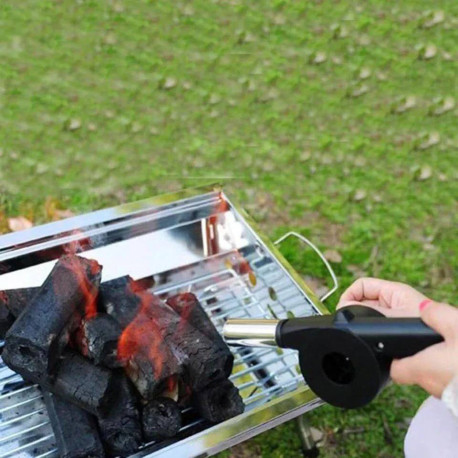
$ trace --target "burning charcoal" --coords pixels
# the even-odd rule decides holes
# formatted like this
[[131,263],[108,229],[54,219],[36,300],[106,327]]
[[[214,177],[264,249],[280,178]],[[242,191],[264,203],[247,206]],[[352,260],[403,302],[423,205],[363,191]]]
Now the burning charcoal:
[[94,313],[95,299],[101,275],[101,268],[97,262],[74,256],[65,256],[58,261],[40,289],[11,327],[6,335],[3,356],[4,362],[26,378],[45,379],[47,374],[51,373],[56,364],[61,353],[68,340],[68,336],[72,326],[79,320],[82,314],[90,315]]
[[117,357],[117,351],[118,341],[121,334],[121,329],[118,323],[110,315],[104,314],[98,314],[96,317],[83,321],[81,328],[81,339],[80,346],[82,353],[98,365],[102,364],[107,367],[112,368],[121,367]]
[[[164,391],[171,379],[175,380],[183,373],[183,367],[181,363],[167,345],[166,341],[161,340],[160,335],[153,333],[155,332],[147,328],[141,336],[135,332],[131,335],[129,326],[121,338],[118,353],[124,367],[126,373],[144,399],[152,399]],[[130,339],[135,339],[137,334],[140,340],[135,341]],[[146,345],[141,344],[145,341],[147,341]],[[136,349],[131,351],[132,346]]]
[[203,308],[194,294],[190,293],[182,293],[168,298],[167,303],[175,312],[179,314],[182,320],[195,328],[214,343],[217,347],[221,349],[224,354],[224,358],[228,360],[227,363],[231,367],[230,371],[232,371],[233,361],[233,356],[228,347]]
[[165,397],[161,397],[149,402],[149,403],[144,406],[142,414],[142,422],[144,438],[147,441],[159,440],[172,437],[176,435],[181,427],[181,412],[176,402],[169,398]]
[[156,297],[149,294],[152,298],[152,302],[149,311],[150,317],[156,324],[160,333],[169,344],[176,354],[181,358],[185,366],[189,384],[193,391],[202,389],[208,385],[213,381],[226,378],[231,374],[233,358],[226,346],[224,349],[220,348],[198,330],[189,324],[184,317],[180,317],[174,310],[167,305],[163,303]]
[[105,417],[99,417],[98,422],[102,438],[111,454],[124,456],[129,455],[135,452],[140,446],[142,441],[142,437],[140,417],[135,391],[124,374],[117,376],[117,393],[113,403]]
[[164,330],[154,319],[152,308],[154,297],[147,293],[139,293],[136,299],[140,304],[135,317],[122,333],[118,345],[118,358],[121,362],[127,374],[143,398],[152,399],[163,392],[170,380],[175,380],[183,373],[183,364],[164,337]]
[[226,420],[244,412],[244,404],[237,388],[228,379],[221,382],[216,382],[204,390],[193,393],[193,404],[202,417],[212,423],[218,423]]
[[101,284],[100,289],[99,301],[103,309],[118,322],[122,329],[126,328],[136,316],[141,306],[141,300],[135,293],[135,283],[131,277],[125,276]]
[[[40,288],[22,288],[20,289],[6,290],[0,293],[0,298],[2,293],[4,293],[6,300],[6,305],[13,317],[17,318],[26,307],[36,294]],[[0,301],[1,304],[1,298]]]
[[[159,393],[160,381],[166,381],[172,377],[181,374],[184,367],[187,382],[193,390],[200,390],[215,380],[227,378],[231,371],[232,365],[232,359],[228,360],[220,349],[205,336],[187,323],[167,305],[157,297],[147,292],[136,293],[143,303],[133,322],[126,328],[121,337],[117,355],[122,359],[130,362],[126,368],[130,377],[145,398],[151,399]],[[150,385],[156,380],[155,386]],[[153,377],[149,376],[152,371]]]
[[107,411],[112,400],[116,396],[115,389],[115,381],[111,371],[107,369],[94,365],[85,358],[76,353],[70,351],[66,351],[57,369],[55,380],[44,385],[46,389],[77,405],[87,411],[96,415],[102,415]]
[[56,440],[60,458],[86,458],[88,457],[101,458],[105,456],[104,450],[97,430],[95,418],[80,408],[70,403],[65,401],[43,389],[43,396]]

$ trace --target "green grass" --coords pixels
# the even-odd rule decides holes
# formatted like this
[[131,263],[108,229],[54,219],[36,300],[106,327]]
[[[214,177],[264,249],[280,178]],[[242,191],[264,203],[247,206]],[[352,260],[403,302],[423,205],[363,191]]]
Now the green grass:
[[[26,214],[37,225],[49,217],[44,204],[48,197],[78,213],[226,177],[227,187],[258,220],[273,239],[289,228],[301,231],[324,249],[337,249],[344,259],[335,266],[343,288],[359,275],[366,274],[405,281],[441,300],[457,302],[453,274],[457,266],[455,221],[457,189],[457,107],[437,115],[447,98],[456,97],[458,42],[457,3],[449,1],[358,2],[216,1],[177,2],[127,1],[2,1],[0,12],[0,227],[6,228],[6,217]],[[415,389],[390,388],[372,405],[360,411],[344,412],[326,407],[311,414],[311,421],[328,436],[322,456],[400,456],[407,417],[411,417],[424,395]],[[291,423],[246,443],[243,453],[277,457],[298,455],[300,446]],[[326,276],[311,254],[289,244],[284,251],[303,274]],[[430,8],[444,12],[442,21],[431,27],[421,27]]]

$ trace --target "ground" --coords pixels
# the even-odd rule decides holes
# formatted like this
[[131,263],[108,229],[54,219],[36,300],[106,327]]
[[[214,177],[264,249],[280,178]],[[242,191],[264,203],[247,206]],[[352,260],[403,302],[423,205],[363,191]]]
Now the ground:
[[[273,239],[291,228],[313,239],[332,258],[343,289],[360,275],[372,275],[407,282],[439,300],[457,302],[453,273],[457,266],[455,220],[457,188],[457,113],[458,3],[450,1],[407,0],[399,3],[374,2],[200,1],[190,2],[114,1],[2,0],[0,18],[0,228],[6,232],[12,224],[7,218],[23,216],[36,224],[64,215],[58,209],[82,212],[189,186],[220,180],[240,200]],[[407,424],[425,395],[418,389],[390,387],[374,404],[362,410],[346,412],[325,407],[309,415],[314,426],[326,434],[322,456],[400,456]],[[294,423],[287,424],[227,452],[225,456],[301,456]],[[306,276],[325,278],[324,272],[310,252],[299,251],[293,243],[284,250],[296,268]]]

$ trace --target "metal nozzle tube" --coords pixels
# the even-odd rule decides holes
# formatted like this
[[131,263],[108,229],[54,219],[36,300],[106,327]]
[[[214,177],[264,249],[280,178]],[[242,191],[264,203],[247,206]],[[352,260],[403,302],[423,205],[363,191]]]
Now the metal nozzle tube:
[[277,346],[276,337],[276,332],[277,326],[280,320],[260,319],[228,319],[223,328],[223,335],[228,345],[235,345],[257,347],[264,347]]

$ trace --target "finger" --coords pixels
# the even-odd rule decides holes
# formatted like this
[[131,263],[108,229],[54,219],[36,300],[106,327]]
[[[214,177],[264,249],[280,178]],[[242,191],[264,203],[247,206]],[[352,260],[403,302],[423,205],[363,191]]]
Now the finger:
[[372,301],[368,300],[368,301],[355,302],[355,301],[344,302],[337,307],[337,310],[347,306],[356,305],[361,305],[375,310],[388,317],[393,317],[391,318],[400,317],[418,317],[419,313],[418,309],[413,310],[408,308],[399,308],[395,309],[382,306],[376,301]]
[[354,305],[361,305],[371,307],[378,307],[380,303],[376,300],[364,300],[362,301],[342,301],[337,305],[336,309],[340,309],[340,308],[349,306]]
[[447,364],[437,364],[443,359],[444,353],[445,343],[440,343],[427,348],[412,356],[397,360],[393,360],[390,370],[390,375],[393,381],[398,384],[409,385],[415,384],[421,387],[436,397],[440,397],[443,390],[453,376],[453,372],[450,371]]
[[361,278],[355,281],[342,295],[339,302],[350,301],[377,300],[381,294],[381,290],[390,287],[392,287],[394,282],[389,281],[375,278]]
[[407,385],[411,385],[416,383],[416,376],[417,368],[416,363],[415,356],[400,359],[396,359],[392,361],[390,371],[390,375],[393,381],[398,384]]
[[425,323],[437,332],[441,334],[446,340],[455,338],[458,332],[458,309],[446,304],[431,302],[424,307],[420,312],[420,316]]

